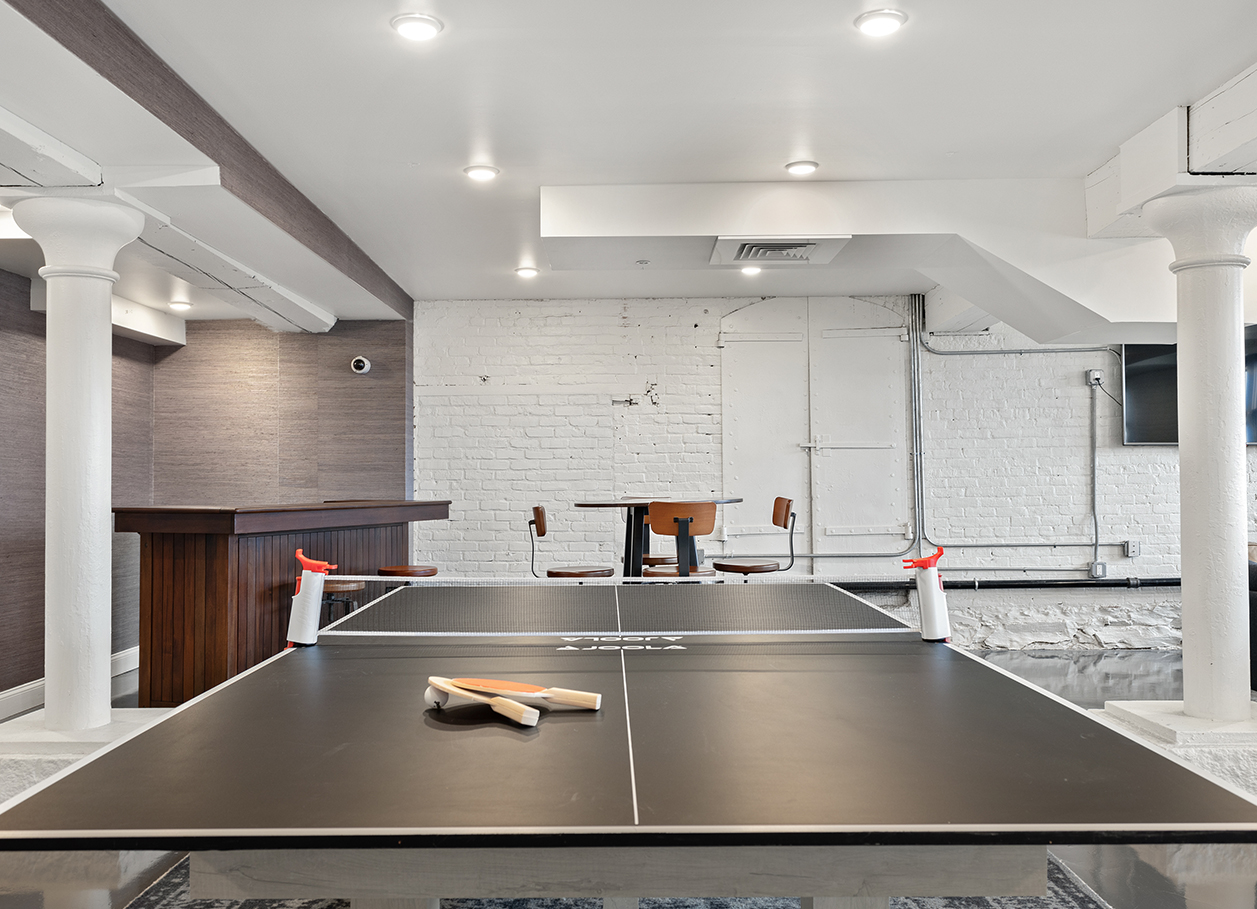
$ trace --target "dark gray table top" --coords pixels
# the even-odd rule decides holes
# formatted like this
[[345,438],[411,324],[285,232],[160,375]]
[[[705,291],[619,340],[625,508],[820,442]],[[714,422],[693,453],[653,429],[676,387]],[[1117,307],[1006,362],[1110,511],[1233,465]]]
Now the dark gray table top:
[[[901,623],[851,596],[819,584],[402,588],[324,633],[317,646],[288,652],[209,693],[0,814],[0,847],[198,848],[492,844],[636,845],[685,844],[1068,842],[1257,839],[1257,805],[950,645],[924,643]],[[603,693],[600,712],[545,707],[537,727],[521,727],[476,703],[429,710],[422,701],[428,675],[505,678]]]

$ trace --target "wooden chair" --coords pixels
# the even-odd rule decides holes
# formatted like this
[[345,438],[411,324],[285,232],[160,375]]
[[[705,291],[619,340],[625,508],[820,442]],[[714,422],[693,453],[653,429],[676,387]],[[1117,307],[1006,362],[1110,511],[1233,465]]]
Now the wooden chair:
[[717,573],[709,568],[703,568],[698,565],[694,538],[709,534],[714,530],[716,507],[715,503],[653,502],[649,506],[651,532],[676,538],[677,565],[658,565],[643,568],[642,577],[714,577]]
[[[678,558],[674,555],[666,555],[650,554],[648,546],[649,542],[649,534],[647,532],[645,542],[646,548],[643,553],[642,562],[642,566],[678,565]],[[644,527],[648,527],[650,523],[650,515],[648,514],[643,517]]]
[[[712,561],[713,569],[724,572],[739,573],[745,576],[755,573],[764,573],[782,570],[782,566],[775,560],[747,558],[721,559]],[[792,510],[793,501],[779,496],[774,503],[772,522],[775,526],[789,529],[790,560],[784,570],[788,570],[793,566],[795,559],[794,553],[793,536],[796,515]]]
[[[586,578],[613,577],[616,569],[606,566],[560,566],[547,569],[546,576],[552,578]],[[533,518],[528,522],[529,526],[531,554],[530,559],[530,568],[534,577],[540,577],[535,570],[535,540],[546,535],[548,528],[544,506],[536,506],[532,508]]]

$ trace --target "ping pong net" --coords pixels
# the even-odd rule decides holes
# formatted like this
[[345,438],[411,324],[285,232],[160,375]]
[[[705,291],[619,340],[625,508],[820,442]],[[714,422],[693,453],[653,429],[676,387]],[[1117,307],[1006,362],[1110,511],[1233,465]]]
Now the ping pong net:
[[362,607],[329,624],[320,633],[319,642],[351,643],[358,638],[421,637],[506,637],[683,634],[689,635],[802,634],[874,635],[916,633],[914,629],[881,608],[830,583],[804,582],[740,584],[644,583],[583,584],[486,579],[447,580],[392,586]]

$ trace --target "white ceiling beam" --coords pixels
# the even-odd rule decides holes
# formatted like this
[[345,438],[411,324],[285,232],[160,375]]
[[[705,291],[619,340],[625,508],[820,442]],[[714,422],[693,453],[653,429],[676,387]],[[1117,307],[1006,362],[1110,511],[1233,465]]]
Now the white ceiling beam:
[[1094,239],[1152,237],[1158,235],[1144,224],[1140,212],[1123,212],[1121,203],[1120,155],[1116,155],[1084,179],[1088,236]]
[[1190,107],[1189,118],[1189,162],[1192,173],[1257,173],[1257,65],[1254,65]]
[[1119,175],[1119,210],[1123,213],[1137,210],[1148,200],[1176,188],[1181,178],[1188,173],[1187,134],[1188,111],[1186,107],[1177,107],[1120,145],[1118,159]]
[[1119,153],[1085,178],[1089,238],[1132,238],[1156,236],[1141,220],[1140,210],[1145,202],[1164,194],[1202,186],[1252,183],[1257,175],[1257,63],[1189,107],[1177,107],[1122,144]]
[[[640,237],[713,237],[730,234],[758,235],[849,234],[854,238],[832,263],[833,268],[889,267],[911,269],[1042,343],[1108,324],[1174,320],[1174,279],[1166,267],[1174,256],[1166,240],[1087,239],[1084,187],[1081,180],[987,180],[979,181],[899,181],[541,187],[542,239],[562,238],[565,255],[575,260],[577,238]],[[876,262],[869,259],[870,245],[882,250]]]
[[925,320],[927,332],[934,334],[965,333],[981,333],[999,322],[996,317],[979,308],[949,288],[940,285],[925,294]]
[[[186,322],[181,318],[115,295],[111,295],[111,320],[114,334],[143,342],[155,346],[184,346],[186,342]],[[46,282],[42,278],[33,277],[30,284],[30,307],[33,312],[47,312]]]
[[164,220],[160,213],[133,200],[129,200],[150,215],[134,249],[137,255],[166,272],[194,286],[201,288],[240,309],[242,313],[276,331],[323,333],[335,326],[336,316],[276,282],[272,281]]
[[92,160],[4,108],[0,108],[0,185],[33,187],[56,186],[99,186],[103,180],[101,167]]

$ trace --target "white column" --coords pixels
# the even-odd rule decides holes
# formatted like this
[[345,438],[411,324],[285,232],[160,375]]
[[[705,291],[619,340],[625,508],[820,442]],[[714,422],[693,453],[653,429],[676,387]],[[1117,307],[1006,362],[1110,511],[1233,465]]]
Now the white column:
[[111,582],[111,289],[118,276],[112,269],[118,250],[138,236],[145,222],[139,211],[102,201],[41,196],[19,202],[12,211],[17,224],[40,244],[47,264],[38,272],[47,282],[46,365],[45,719],[49,729],[80,730],[110,723]]
[[1177,276],[1178,378],[1184,714],[1220,722],[1250,719],[1247,564],[1247,522],[1242,271],[1250,262],[1242,253],[1246,238],[1257,221],[1257,186],[1209,189],[1157,198],[1143,205],[1144,220],[1172,242],[1177,259],[1169,267]]

